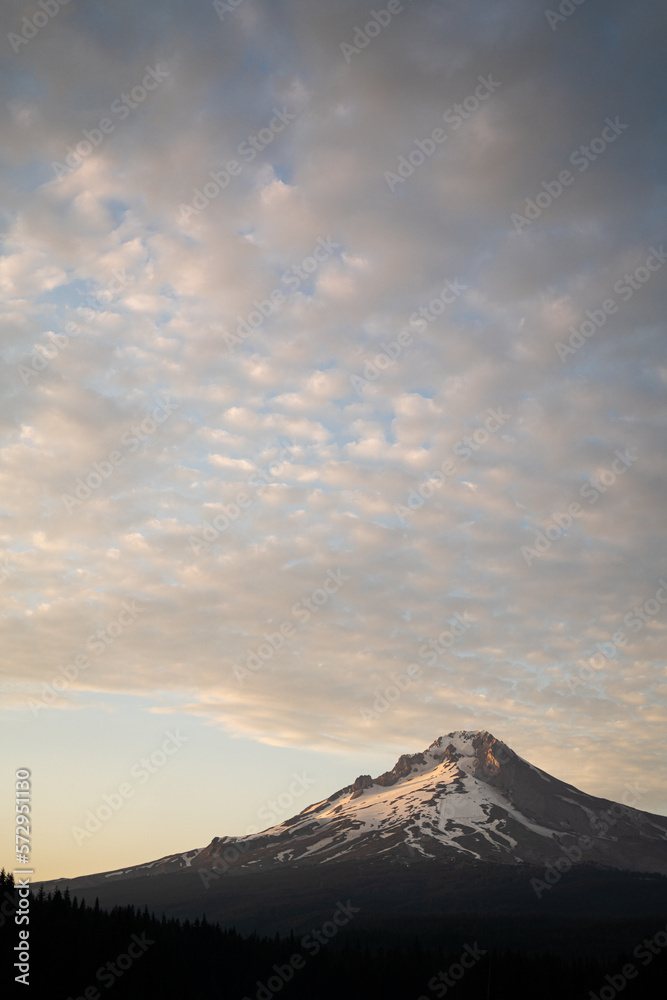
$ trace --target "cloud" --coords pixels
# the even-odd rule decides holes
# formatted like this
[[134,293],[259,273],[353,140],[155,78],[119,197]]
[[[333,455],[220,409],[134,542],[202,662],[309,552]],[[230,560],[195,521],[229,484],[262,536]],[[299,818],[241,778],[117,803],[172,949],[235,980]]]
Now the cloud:
[[[167,689],[180,699],[178,707],[233,732],[277,744],[334,749],[384,741],[412,743],[454,728],[524,729],[529,745],[551,748],[574,768],[573,740],[602,756],[590,767],[601,781],[609,765],[604,739],[647,762],[664,728],[664,672],[658,619],[632,639],[590,690],[569,693],[564,678],[620,625],[627,609],[653,595],[664,570],[663,500],[665,487],[663,270],[622,303],[613,286],[659,246],[657,131],[665,113],[656,39],[664,15],[653,2],[641,5],[646,17],[611,1],[602,15],[586,6],[556,32],[526,0],[505,0],[491,17],[483,4],[412,5],[348,65],[340,50],[364,12],[348,1],[316,8],[300,0],[267,7],[248,0],[221,23],[210,4],[186,14],[179,3],[120,4],[111,21],[75,2],[15,55],[18,68],[2,128],[4,225],[3,385],[12,404],[2,417],[0,555],[14,567],[1,587],[12,594],[2,625],[7,680],[37,694],[127,600],[137,599],[146,612],[64,691],[56,707],[120,692],[140,694],[161,711],[155,691]],[[421,663],[424,677],[370,728],[359,713],[394,672]],[[234,668],[287,620],[296,630],[261,671],[239,686]],[[556,349],[610,295],[619,309],[564,365]],[[392,191],[383,176],[439,126],[447,140]],[[418,653],[458,612],[476,624],[430,668]],[[568,167],[575,180],[519,233],[510,218]],[[115,129],[60,180],[51,167],[106,115]],[[629,127],[582,171],[569,159],[616,115]],[[350,580],[305,622],[293,607],[339,568]],[[350,379],[406,330],[412,341],[358,394]],[[521,553],[573,502],[583,510],[529,565]],[[124,117],[110,110],[158,63],[168,76]],[[189,219],[179,210],[234,158],[243,167]],[[459,120],[443,118],[490,74],[501,83],[481,107]],[[581,493],[627,448],[638,458],[591,502]],[[466,289],[428,322],[419,319],[450,280]],[[294,285],[286,280],[328,238],[338,246]],[[433,488],[406,520],[395,513],[411,493],[429,481]],[[166,398],[178,407],[150,432],[135,433]],[[498,433],[474,438],[492,409],[511,414]],[[191,540],[208,521],[216,535],[195,553]],[[450,457],[456,468],[438,487],[429,476]],[[280,131],[270,131],[277,109],[295,115]],[[275,289],[285,300],[254,324]],[[62,337],[69,322],[76,328],[55,354],[49,332]],[[89,495],[67,510],[79,480]],[[7,17],[20,23],[22,6],[11,4]],[[250,331],[230,346],[244,320]]]

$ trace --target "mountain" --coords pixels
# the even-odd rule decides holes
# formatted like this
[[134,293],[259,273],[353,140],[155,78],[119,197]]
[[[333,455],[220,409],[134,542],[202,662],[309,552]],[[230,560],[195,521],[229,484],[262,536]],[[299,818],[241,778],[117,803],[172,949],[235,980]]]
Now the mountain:
[[464,858],[510,864],[555,862],[566,854],[621,870],[667,873],[667,818],[589,795],[533,766],[487,732],[454,732],[438,738],[424,752],[401,756],[393,768],[376,778],[361,774],[354,782],[289,819],[256,835],[216,838],[206,847],[103,876],[112,879],[188,867],[227,870],[233,865],[258,871],[284,866],[332,864],[340,859],[405,859],[406,849],[423,858],[444,862]]
[[[667,874],[667,818],[587,794],[532,765],[486,731],[457,731],[438,738],[423,752],[401,756],[392,769],[374,778],[366,775],[276,826],[246,837],[214,837],[208,846],[129,868],[44,884],[47,890],[57,885],[89,896],[91,889],[109,904],[128,901],[158,905],[172,914],[206,913],[224,921],[234,911],[239,926],[270,899],[275,912],[295,921],[284,901],[285,895],[299,897],[301,911],[326,912],[314,896],[335,897],[337,891],[364,893],[368,906],[424,911],[425,900],[437,912],[484,907],[525,911],[541,899],[541,911],[572,904],[572,885],[600,885],[602,897],[582,888],[588,910],[608,911],[608,889],[612,884],[623,885],[623,909],[617,892],[619,912],[649,912],[639,898],[651,880],[633,873]],[[571,889],[560,888],[554,905],[552,888],[567,875]],[[629,889],[639,895],[637,905],[627,902]],[[667,880],[658,879],[663,897]]]
[[556,862],[567,849],[578,848],[587,860],[626,870],[667,872],[667,819],[585,794],[528,763],[487,732],[454,732],[436,739],[424,752],[400,757],[393,769],[374,779],[365,774],[324,801],[313,804],[294,817],[259,834],[243,838],[215,838],[209,846],[181,863],[213,866],[232,847],[243,853],[242,865],[264,869],[278,865],[330,864],[341,858],[403,857],[406,847],[425,858],[446,862],[457,856],[508,864]]

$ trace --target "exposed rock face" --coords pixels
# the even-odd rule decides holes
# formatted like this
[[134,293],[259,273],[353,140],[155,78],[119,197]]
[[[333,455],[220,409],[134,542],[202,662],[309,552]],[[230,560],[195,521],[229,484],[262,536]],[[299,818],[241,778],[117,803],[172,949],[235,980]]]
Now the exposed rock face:
[[91,876],[79,881],[90,885],[101,878],[129,878],[187,868],[207,868],[232,876],[289,866],[335,864],[339,859],[396,862],[451,864],[465,859],[511,865],[523,864],[548,865],[579,852],[582,861],[637,872],[667,872],[667,818],[591,796],[533,766],[486,731],[457,731],[438,738],[422,753],[402,755],[392,769],[375,778],[363,773],[352,783],[274,827],[250,836],[214,838],[207,847],[104,876]]
[[373,781],[370,775],[360,775],[355,781],[351,787],[352,792],[351,799],[357,798],[362,795],[364,789],[373,786]]
[[407,777],[413,770],[415,766],[424,764],[426,759],[423,753],[418,753],[411,755],[401,755],[391,771],[385,772],[374,780],[376,784],[387,787],[395,784],[403,778]]

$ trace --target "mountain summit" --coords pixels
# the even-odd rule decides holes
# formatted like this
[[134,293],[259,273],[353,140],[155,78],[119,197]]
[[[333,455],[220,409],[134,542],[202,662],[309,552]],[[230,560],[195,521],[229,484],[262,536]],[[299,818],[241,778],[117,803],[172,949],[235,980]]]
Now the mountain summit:
[[455,731],[440,737],[421,753],[402,755],[392,769],[375,778],[361,774],[354,782],[267,831],[242,838],[216,838],[189,863],[212,866],[236,852],[244,854],[240,865],[257,869],[282,865],[329,864],[341,859],[383,857],[404,861],[407,852],[413,859],[494,861],[505,864],[544,863],[561,858],[566,850],[581,851],[582,860],[620,869],[667,872],[667,818],[639,811],[631,806],[591,796],[531,765],[487,731]]
[[334,866],[347,861],[364,864],[436,864],[438,868],[464,862],[541,866],[583,863],[624,871],[667,873],[667,818],[633,808],[639,794],[626,804],[591,796],[535,767],[486,731],[454,731],[438,738],[421,753],[401,755],[393,768],[375,778],[363,773],[355,781],[290,818],[259,833],[241,837],[214,837],[209,846],[126,869],[67,881],[71,887],[85,887],[188,869],[206,879],[315,866]]

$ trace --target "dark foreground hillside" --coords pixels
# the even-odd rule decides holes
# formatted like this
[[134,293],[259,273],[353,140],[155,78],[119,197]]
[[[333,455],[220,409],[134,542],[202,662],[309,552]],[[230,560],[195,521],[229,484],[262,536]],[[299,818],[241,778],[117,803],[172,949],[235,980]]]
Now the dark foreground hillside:
[[401,930],[418,925],[427,929],[435,918],[454,918],[463,912],[496,919],[497,928],[509,927],[514,919],[532,915],[526,930],[531,936],[530,948],[540,945],[541,923],[549,918],[568,927],[572,916],[600,921],[667,913],[667,875],[619,871],[581,864],[547,882],[544,868],[465,861],[442,865],[416,857],[401,864],[380,858],[256,871],[238,864],[209,869],[184,868],[162,874],[132,873],[132,877],[102,876],[83,877],[44,885],[47,892],[56,888],[93,901],[96,896],[105,909],[130,905],[181,920],[207,915],[207,919],[246,934],[299,934],[330,919],[336,901],[350,899],[359,912],[353,921],[356,934],[364,924],[392,919]]
[[[419,1000],[450,996],[458,1000],[554,1000],[589,999],[590,991],[606,1000],[622,991],[625,999],[662,997],[667,969],[667,914],[626,920],[543,918],[540,937],[535,936],[535,915],[491,918],[481,914],[401,920],[362,919],[351,901],[333,902],[329,919],[305,934],[264,937],[240,934],[202,919],[180,921],[126,906],[107,911],[56,890],[30,899],[30,987],[14,985],[13,952],[19,933],[7,905],[0,920],[0,943],[3,957],[2,993],[43,1000],[98,1000],[107,996],[115,1000],[270,1000],[278,995],[286,1000]],[[13,896],[12,879],[3,875],[1,890],[3,902]]]

